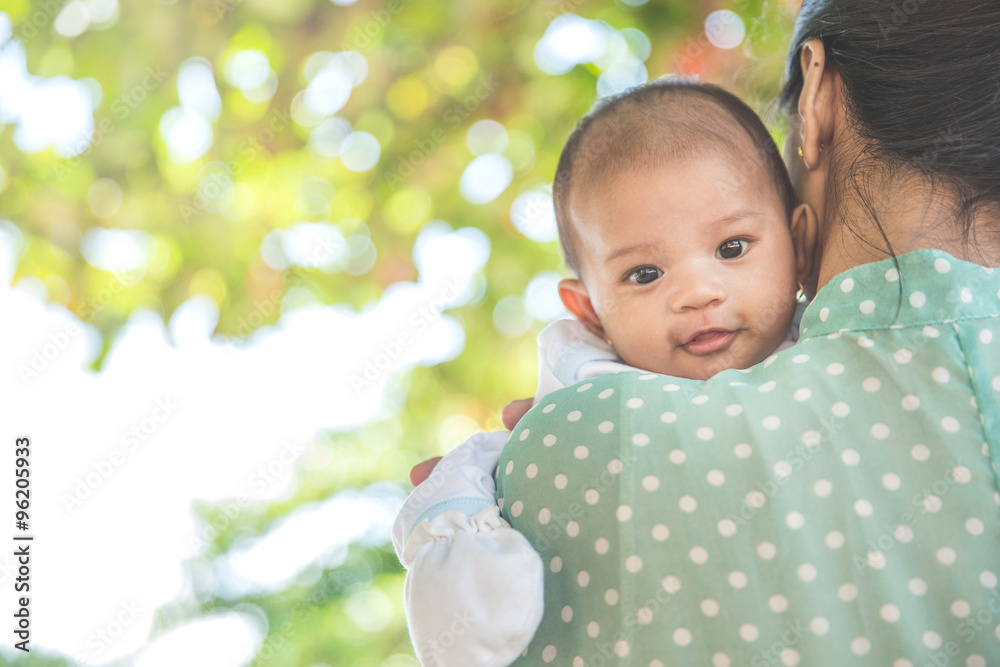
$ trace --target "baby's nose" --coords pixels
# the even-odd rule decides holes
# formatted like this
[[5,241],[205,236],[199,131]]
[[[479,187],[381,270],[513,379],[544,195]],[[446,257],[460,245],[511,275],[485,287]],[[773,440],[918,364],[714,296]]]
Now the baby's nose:
[[720,304],[725,301],[727,293],[723,282],[718,275],[716,267],[699,263],[693,263],[677,268],[668,279],[672,283],[669,298],[669,308],[676,313]]

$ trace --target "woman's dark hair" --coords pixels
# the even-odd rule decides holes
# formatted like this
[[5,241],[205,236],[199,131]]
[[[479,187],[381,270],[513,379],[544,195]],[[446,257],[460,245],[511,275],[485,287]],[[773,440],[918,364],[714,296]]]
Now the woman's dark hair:
[[879,223],[875,204],[865,194],[872,178],[892,179],[904,172],[919,174],[936,189],[943,188],[957,201],[955,213],[964,243],[976,245],[975,233],[997,229],[974,229],[973,222],[979,213],[1000,208],[1000,2],[993,0],[803,0],[787,62],[787,82],[777,101],[784,112],[794,114],[803,84],[799,49],[811,39],[820,39],[825,47],[827,60],[841,75],[846,91],[845,107],[863,144],[858,161],[842,166],[885,242],[881,248],[867,240],[854,221],[846,221],[857,236],[890,255],[896,256]]
[[579,121],[566,142],[559,161],[553,185],[553,199],[558,229],[567,266],[579,275],[575,231],[569,218],[568,203],[571,188],[588,189],[604,181],[622,177],[632,170],[654,168],[670,161],[696,155],[742,151],[748,159],[746,172],[732,175],[732,185],[747,177],[758,167],[766,168],[789,218],[798,201],[780,153],[766,127],[754,111],[734,95],[717,86],[676,77],[655,80],[601,100]]

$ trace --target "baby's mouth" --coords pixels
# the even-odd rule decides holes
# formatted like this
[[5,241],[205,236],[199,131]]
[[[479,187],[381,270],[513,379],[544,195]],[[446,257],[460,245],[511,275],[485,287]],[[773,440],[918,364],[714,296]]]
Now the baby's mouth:
[[698,332],[682,345],[688,352],[697,356],[701,356],[715,353],[723,350],[730,345],[737,332],[735,331],[722,329],[709,329]]

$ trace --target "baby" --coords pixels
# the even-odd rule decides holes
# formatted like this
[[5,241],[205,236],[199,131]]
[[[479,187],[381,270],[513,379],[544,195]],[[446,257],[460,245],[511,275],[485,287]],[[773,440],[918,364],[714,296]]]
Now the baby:
[[[549,392],[611,372],[638,370],[700,380],[726,369],[746,369],[796,341],[801,305],[796,293],[815,294],[814,258],[817,220],[808,205],[798,205],[780,155],[764,125],[749,107],[719,87],[663,78],[599,102],[570,135],[559,162],[553,192],[557,221],[567,265],[579,277],[560,281],[560,298],[575,319],[556,322],[539,334],[540,377],[536,401]],[[509,665],[528,644],[542,616],[542,562],[521,535],[500,518],[495,502],[494,470],[509,432],[479,433],[442,459],[431,476],[409,496],[393,528],[394,546],[407,571],[405,606],[414,647],[423,665]],[[525,556],[517,572],[504,572],[498,555],[520,552]]]

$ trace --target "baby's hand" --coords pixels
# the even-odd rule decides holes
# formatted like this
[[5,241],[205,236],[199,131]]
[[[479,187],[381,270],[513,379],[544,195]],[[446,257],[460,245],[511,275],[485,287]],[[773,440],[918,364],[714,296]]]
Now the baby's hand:
[[506,428],[512,431],[516,425],[524,415],[533,405],[533,399],[520,399],[513,401],[505,406],[501,414],[502,420]]

